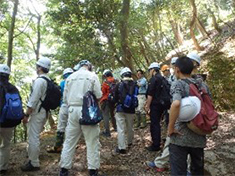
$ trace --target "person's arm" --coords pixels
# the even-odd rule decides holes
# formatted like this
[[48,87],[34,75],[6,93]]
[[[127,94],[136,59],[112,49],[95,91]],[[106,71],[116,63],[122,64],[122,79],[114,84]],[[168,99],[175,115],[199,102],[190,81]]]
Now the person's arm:
[[171,87],[171,93],[173,100],[172,104],[171,105],[169,116],[168,132],[168,136],[171,136],[173,134],[178,134],[182,135],[175,129],[175,124],[179,115],[180,111],[180,106],[182,97],[182,93],[183,89],[182,84],[181,85],[180,81],[177,81],[173,83]]
[[[32,91],[33,90],[30,96],[29,100],[27,104],[27,107],[26,112],[22,121],[24,124],[27,123],[28,123],[29,116],[30,116],[36,107],[38,103],[39,102],[41,97],[43,96],[43,91],[42,93],[43,88],[47,82],[41,78],[42,79],[37,78],[39,79],[36,79],[33,85]],[[45,81],[45,84],[42,82]]]
[[33,110],[32,108],[28,107],[27,106],[26,112],[23,119],[22,120],[23,124],[29,123],[28,122],[29,116],[32,114]]
[[149,86],[148,87],[146,100],[145,109],[146,113],[149,114],[150,112],[150,106],[156,93],[156,81],[155,77],[152,77],[150,80]]
[[175,133],[177,134],[181,134],[175,129],[174,125],[175,127],[175,123],[179,115],[180,109],[180,103],[182,103],[178,100],[174,100],[176,101],[173,101],[170,109],[169,118],[168,132],[168,136],[170,136]]
[[153,97],[150,95],[148,95],[147,98],[145,108],[146,113],[149,114],[150,112],[150,106],[152,102]]

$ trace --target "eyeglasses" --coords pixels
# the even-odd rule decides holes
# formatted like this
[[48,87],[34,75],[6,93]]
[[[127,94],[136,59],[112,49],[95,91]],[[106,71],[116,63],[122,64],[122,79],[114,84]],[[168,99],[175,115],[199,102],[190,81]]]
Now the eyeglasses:
[[171,71],[169,69],[165,70],[162,72]]

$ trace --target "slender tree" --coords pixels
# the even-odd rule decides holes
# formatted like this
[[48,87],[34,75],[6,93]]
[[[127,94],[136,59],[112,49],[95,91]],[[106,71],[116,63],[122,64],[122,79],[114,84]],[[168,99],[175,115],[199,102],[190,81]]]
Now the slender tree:
[[199,44],[194,33],[194,29],[197,16],[197,9],[195,4],[195,0],[189,0],[190,3],[192,8],[193,16],[192,14],[192,19],[190,23],[190,34],[196,49],[197,50],[199,51],[202,50],[202,49]]
[[14,5],[12,17],[10,28],[8,32],[8,57],[7,64],[10,68],[11,66],[12,60],[13,46],[14,34],[15,24],[17,12],[18,10],[19,0],[15,0],[14,3]]

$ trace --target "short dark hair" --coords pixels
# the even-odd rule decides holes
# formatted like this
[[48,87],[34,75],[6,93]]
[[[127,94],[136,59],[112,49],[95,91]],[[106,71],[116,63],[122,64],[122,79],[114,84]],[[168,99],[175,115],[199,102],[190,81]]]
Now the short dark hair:
[[106,77],[113,77],[113,75],[111,71],[107,71],[104,75]]
[[142,69],[138,69],[137,72],[137,73],[140,72],[142,74],[144,74],[144,71]]
[[43,72],[44,73],[48,73],[49,71],[50,70],[39,65],[36,66],[39,67],[40,67]]
[[127,77],[131,78],[132,77],[132,73],[130,72],[125,72],[127,73],[123,73],[121,76],[122,78]]
[[181,73],[184,74],[191,74],[192,71],[194,67],[193,63],[191,59],[185,56],[183,56],[181,57],[176,60],[175,67],[178,67]]

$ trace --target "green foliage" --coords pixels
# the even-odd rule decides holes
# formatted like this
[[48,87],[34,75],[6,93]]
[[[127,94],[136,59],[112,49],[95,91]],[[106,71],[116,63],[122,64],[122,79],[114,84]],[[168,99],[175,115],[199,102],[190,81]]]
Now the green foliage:
[[209,53],[205,56],[209,61],[207,68],[208,68],[209,75],[208,80],[208,84],[211,90],[213,97],[214,102],[222,109],[225,110],[234,110],[235,108],[235,93],[234,95],[235,86],[234,81],[235,83],[235,57],[229,58],[227,57],[225,53],[221,52],[216,52],[213,50],[215,52],[210,53]]

